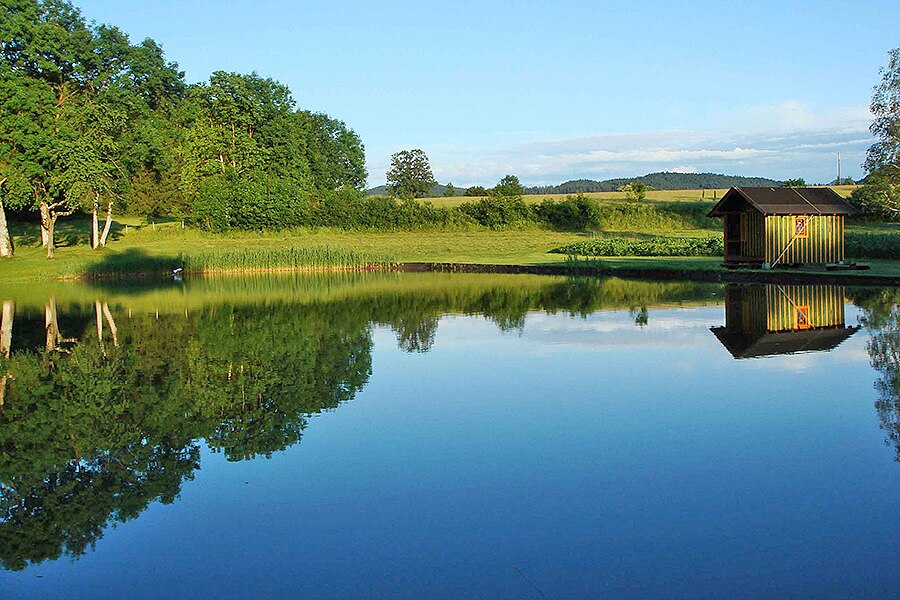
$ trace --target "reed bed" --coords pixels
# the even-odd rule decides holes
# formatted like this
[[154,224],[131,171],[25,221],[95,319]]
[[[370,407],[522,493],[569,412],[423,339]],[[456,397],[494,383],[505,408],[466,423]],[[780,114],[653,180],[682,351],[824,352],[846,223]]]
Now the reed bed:
[[287,247],[265,248],[251,248],[222,252],[205,252],[194,254],[186,254],[182,256],[182,268],[187,272],[252,272],[275,271],[332,270],[363,270],[389,268],[397,264],[396,260],[372,256],[348,249],[328,246],[303,248]]

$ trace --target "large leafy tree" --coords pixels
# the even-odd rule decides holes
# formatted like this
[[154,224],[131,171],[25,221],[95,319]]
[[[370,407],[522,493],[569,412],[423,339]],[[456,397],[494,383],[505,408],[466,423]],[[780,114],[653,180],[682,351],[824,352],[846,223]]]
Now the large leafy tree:
[[61,0],[9,0],[0,14],[0,95],[0,144],[7,158],[4,165],[8,188],[4,196],[13,208],[31,208],[40,211],[42,238],[50,259],[53,255],[53,229],[57,218],[70,214],[93,192],[92,207],[102,194],[107,196],[107,222],[111,220],[112,200],[126,183],[129,173],[117,161],[120,150],[119,140],[130,123],[161,105],[165,97],[178,94],[184,85],[175,64],[166,62],[158,45],[148,39],[138,46],[131,46],[127,36],[115,27],[87,25],[75,6]]
[[420,149],[399,151],[391,156],[391,166],[387,174],[388,189],[392,195],[402,198],[424,197],[436,183],[434,176],[427,157],[424,151]]
[[197,111],[187,134],[186,147],[188,185],[203,176],[231,171],[239,175],[263,168],[271,155],[270,148],[260,141],[260,134],[267,123],[289,114],[295,103],[288,88],[269,78],[263,78],[255,73],[248,75],[216,71],[208,81],[191,89],[191,101]]
[[0,14],[0,65],[0,137],[5,156],[9,191],[6,195],[7,203],[15,208],[40,208],[42,224],[42,239],[48,247],[48,257],[53,257],[48,228],[58,216],[67,212],[67,199],[58,185],[58,167],[55,161],[61,147],[71,135],[71,128],[64,117],[68,108],[81,91],[87,90],[94,61],[92,50],[92,35],[77,10],[68,3],[51,0],[43,1],[11,0]]
[[900,178],[900,46],[888,52],[889,61],[887,66],[880,69],[881,81],[875,88],[870,108],[875,118],[869,129],[878,140],[868,151],[865,166],[869,173],[885,169],[894,177]]
[[896,219],[900,218],[900,46],[888,52],[888,64],[880,69],[881,81],[875,86],[870,109],[875,117],[869,131],[878,139],[868,150],[864,166],[869,174],[865,185],[853,192],[852,200],[865,212],[887,218]]
[[360,190],[365,186],[368,174],[365,165],[365,150],[360,137],[343,122],[325,114],[298,110],[297,117],[303,125],[306,139],[306,155],[316,188],[321,191],[331,191],[346,187]]

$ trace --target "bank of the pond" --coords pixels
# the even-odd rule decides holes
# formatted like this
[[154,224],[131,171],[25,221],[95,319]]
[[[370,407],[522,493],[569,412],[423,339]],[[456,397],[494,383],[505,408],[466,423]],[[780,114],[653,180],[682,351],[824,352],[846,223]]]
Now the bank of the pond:
[[800,284],[838,284],[860,286],[900,286],[900,275],[885,274],[885,270],[895,270],[897,265],[877,265],[875,270],[822,271],[775,269],[728,269],[721,267],[720,259],[692,259],[680,257],[676,258],[655,258],[645,261],[618,258],[549,264],[510,264],[443,262],[371,262],[355,265],[340,265],[203,268],[141,271],[137,270],[127,271],[117,270],[105,272],[97,269],[70,279],[90,281],[200,275],[246,275],[272,273],[409,272],[504,274],[521,274],[563,276],[615,277],[656,281],[680,280],[702,282]]
[[502,273],[511,274],[533,274],[563,276],[613,276],[626,279],[664,280],[682,280],[702,282],[800,284],[836,284],[860,286],[900,286],[900,275],[887,275],[865,271],[801,271],[797,270],[729,269],[718,267],[705,268],[701,267],[689,268],[668,267],[660,263],[662,259],[643,266],[629,266],[614,260],[587,263],[532,265],[461,263],[403,263],[396,266],[400,270],[410,272]]
[[[869,259],[870,271],[834,272],[793,270],[759,271],[733,271],[722,268],[722,259],[714,256],[649,256],[583,257],[576,261],[563,254],[553,254],[550,250],[593,238],[587,233],[537,229],[511,230],[356,232],[325,230],[294,231],[277,234],[209,234],[176,226],[123,233],[105,249],[94,250],[79,241],[59,247],[54,261],[47,261],[37,238],[17,237],[16,258],[0,261],[0,285],[37,283],[69,279],[98,279],[171,277],[177,268],[187,273],[248,273],[286,271],[399,270],[554,274],[613,275],[654,279],[679,279],[699,281],[806,283],[837,282],[860,285],[900,285],[900,260]],[[703,232],[659,232],[653,235],[697,237]],[[878,232],[896,235],[893,229]]]

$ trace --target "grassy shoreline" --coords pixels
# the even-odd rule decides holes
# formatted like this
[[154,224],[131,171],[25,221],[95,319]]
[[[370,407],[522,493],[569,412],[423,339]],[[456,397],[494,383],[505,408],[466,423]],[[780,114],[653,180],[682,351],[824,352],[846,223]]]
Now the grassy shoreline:
[[[148,224],[128,216],[117,218],[109,248],[92,250],[87,243],[88,219],[66,219],[58,224],[57,259],[48,261],[37,237],[36,224],[13,224],[12,231],[17,254],[13,259],[0,261],[0,284],[22,284],[85,278],[100,278],[170,276],[175,267],[198,273],[236,273],[373,269],[420,270],[427,268],[450,271],[452,265],[473,271],[600,274],[712,280],[783,278],[830,281],[837,277],[848,282],[900,286],[900,260],[866,260],[872,270],[839,273],[801,270],[735,272],[723,268],[721,257],[599,257],[572,262],[565,254],[553,254],[550,250],[591,239],[591,233],[534,228],[497,230],[478,229],[375,232],[324,229],[275,232],[232,232],[216,235],[183,226],[178,220]],[[668,231],[603,231],[600,236],[628,236],[637,238],[655,235],[674,237],[709,238],[717,233],[708,229]],[[898,234],[897,224],[861,223],[848,226],[848,232]],[[204,264],[185,265],[185,256],[204,256]],[[258,262],[246,262],[239,254],[246,253]]]

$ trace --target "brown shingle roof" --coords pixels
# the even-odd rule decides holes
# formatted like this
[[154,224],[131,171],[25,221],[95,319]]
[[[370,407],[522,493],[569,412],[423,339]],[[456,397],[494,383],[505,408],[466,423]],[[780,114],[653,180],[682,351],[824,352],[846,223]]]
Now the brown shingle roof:
[[772,332],[757,336],[742,332],[729,331],[726,327],[715,327],[709,328],[735,359],[745,358],[832,350],[859,330],[860,326],[840,327],[784,332]]
[[788,188],[760,187],[732,187],[708,214],[712,217],[721,216],[728,211],[727,207],[743,199],[757,210],[766,215],[787,215],[794,214],[853,215],[857,214],[856,209],[830,188],[822,187]]

